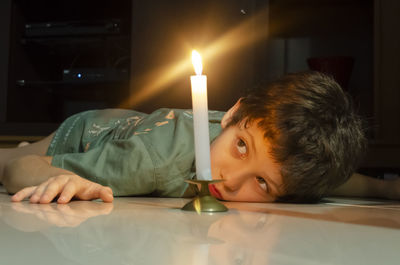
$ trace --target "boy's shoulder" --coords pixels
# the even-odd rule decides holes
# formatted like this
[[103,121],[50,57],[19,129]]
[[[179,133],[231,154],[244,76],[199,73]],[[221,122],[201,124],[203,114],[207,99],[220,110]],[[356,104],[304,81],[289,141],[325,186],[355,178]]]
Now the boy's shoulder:
[[[150,134],[150,132],[157,134],[157,130],[165,136],[168,130],[172,129],[171,133],[181,133],[184,131],[192,135],[193,133],[193,113],[191,109],[179,109],[161,108],[144,117],[143,120],[139,121],[137,125],[136,135],[141,134]],[[220,128],[220,124],[223,116],[226,112],[216,111],[209,111],[209,119],[210,135],[212,139],[215,133],[219,134]]]
[[[190,109],[181,109],[165,108],[161,108],[145,116],[138,124],[145,130],[147,129],[148,131],[153,128],[161,127],[165,125],[171,125],[173,124],[178,125],[177,129],[181,129],[179,125],[182,124],[182,129],[192,130],[193,124],[193,111]],[[209,110],[209,121],[210,127],[219,126],[223,117],[225,113],[221,111],[217,111]]]
[[[180,118],[184,118],[193,119],[193,113],[192,109],[186,109],[166,108],[161,108],[151,113],[148,117],[163,117],[163,116],[168,119],[175,118],[173,117]],[[210,122],[218,121],[222,121],[221,120],[225,113],[224,111],[209,110],[208,113]]]

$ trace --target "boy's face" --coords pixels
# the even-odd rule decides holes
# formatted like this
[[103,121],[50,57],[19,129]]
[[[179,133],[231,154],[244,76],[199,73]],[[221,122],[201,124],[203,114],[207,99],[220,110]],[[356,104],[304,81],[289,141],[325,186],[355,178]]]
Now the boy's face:
[[[257,122],[255,121],[247,128],[237,125],[224,128],[223,132],[211,143],[211,170],[213,179],[222,179],[226,181],[210,185],[210,190],[211,194],[219,199],[230,201],[265,202],[271,202],[275,200],[277,195],[281,193],[280,188],[282,181],[279,171],[279,167],[272,159],[269,153],[269,147],[268,143],[264,138],[263,131],[256,126]],[[224,127],[224,120],[221,126]]]

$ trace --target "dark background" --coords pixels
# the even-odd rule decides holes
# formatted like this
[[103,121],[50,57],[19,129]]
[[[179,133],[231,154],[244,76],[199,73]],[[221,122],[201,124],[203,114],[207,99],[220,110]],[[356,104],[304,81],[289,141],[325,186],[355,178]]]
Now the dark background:
[[[352,59],[354,64],[347,72],[349,79],[344,88],[353,98],[358,110],[366,122],[367,134],[370,141],[370,150],[363,164],[364,169],[371,172],[398,174],[400,166],[400,59],[399,20],[400,6],[399,1],[381,0],[212,0],[137,1],[133,0],[110,1],[94,1],[2,0],[0,6],[0,139],[18,137],[44,136],[53,131],[63,119],[77,112],[88,109],[112,107],[132,108],[147,113],[162,107],[191,108],[191,101],[189,76],[194,73],[190,64],[176,70],[179,65],[190,60],[191,49],[198,49],[204,56],[204,73],[208,78],[209,109],[226,110],[242,95],[266,81],[285,73],[309,69],[307,58],[344,57]],[[121,74],[112,80],[93,80],[89,82],[72,82],[64,79],[63,74],[64,69],[112,69]],[[29,36],[25,25],[43,23],[66,23],[74,22],[71,34],[57,35]],[[75,32],[84,26],[90,28],[109,20],[118,21],[118,32],[81,34]],[[345,66],[339,63],[336,67],[342,70]]]

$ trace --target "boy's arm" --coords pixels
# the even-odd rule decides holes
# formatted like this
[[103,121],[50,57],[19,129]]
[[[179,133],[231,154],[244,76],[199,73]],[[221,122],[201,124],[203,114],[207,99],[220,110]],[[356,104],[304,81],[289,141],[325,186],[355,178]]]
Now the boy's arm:
[[46,157],[34,155],[29,155],[13,161],[5,167],[3,183],[7,191],[15,194],[12,198],[13,201],[20,201],[29,196],[32,203],[50,203],[55,197],[59,196],[57,203],[67,203],[74,197],[83,200],[90,200],[99,198],[106,202],[111,202],[113,199],[112,190],[108,187],[103,186],[85,179],[67,170],[51,166],[52,157]]
[[351,176],[349,180],[331,192],[330,195],[337,196],[363,197],[368,197],[389,199],[398,200],[400,199],[400,179],[392,180],[383,180],[355,173]]

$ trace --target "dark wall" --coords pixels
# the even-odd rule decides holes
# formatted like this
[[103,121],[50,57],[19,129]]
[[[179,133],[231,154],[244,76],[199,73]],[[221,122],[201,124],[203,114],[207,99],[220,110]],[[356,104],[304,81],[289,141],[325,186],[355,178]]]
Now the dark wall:
[[6,121],[6,115],[7,93],[8,69],[8,65],[9,61],[8,59],[9,55],[8,50],[9,52],[9,33],[10,27],[11,5],[11,0],[4,0],[0,2],[0,123]]

